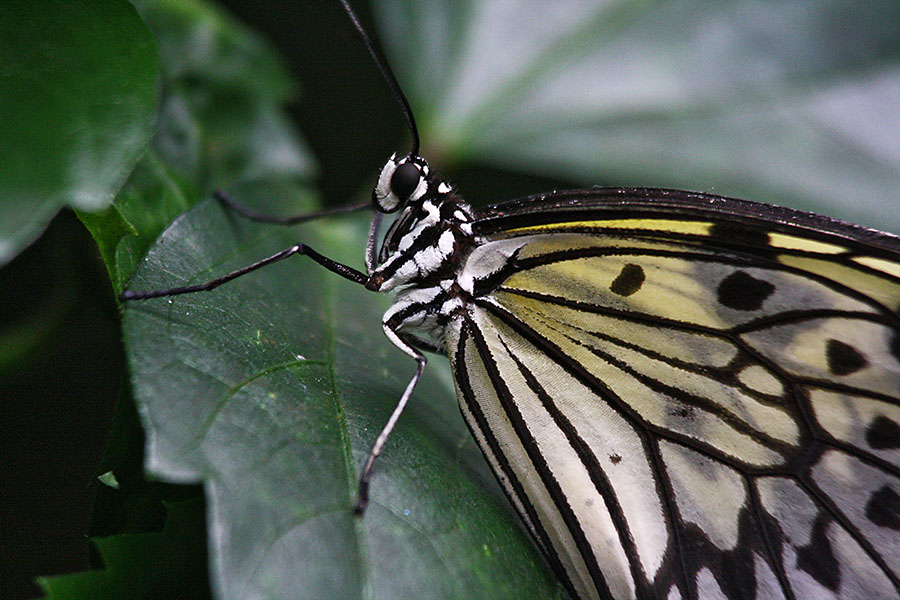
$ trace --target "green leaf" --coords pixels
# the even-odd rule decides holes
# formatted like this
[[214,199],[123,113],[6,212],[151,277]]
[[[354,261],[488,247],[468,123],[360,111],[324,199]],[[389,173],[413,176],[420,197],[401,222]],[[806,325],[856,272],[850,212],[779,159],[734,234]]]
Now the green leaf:
[[278,177],[303,179],[314,173],[314,163],[283,111],[283,105],[295,95],[296,87],[279,57],[266,42],[211,5],[193,0],[140,0],[135,2],[157,39],[162,57],[165,92],[162,102],[159,130],[154,145],[161,157],[187,181],[203,194],[238,181]]
[[132,6],[124,0],[41,0],[33,2],[5,2],[0,27],[0,106],[4,115],[0,122],[0,265],[6,263],[39,235],[61,207],[70,206],[87,211],[100,211],[110,204],[139,159],[151,137],[155,118],[159,62],[152,36]]
[[162,532],[119,535],[92,539],[104,564],[104,569],[37,579],[49,600],[119,600],[126,598],[158,599],[187,598],[201,599],[209,596],[205,570],[206,554],[203,526],[203,502],[199,499],[167,505],[168,519]]
[[893,0],[854,3],[813,0],[771,2],[700,0],[693,2],[649,2],[642,0],[567,3],[563,9],[538,0],[511,3],[438,0],[410,3],[377,0],[375,6],[392,65],[413,104],[428,157],[437,156],[454,165],[485,163],[511,170],[572,179],[586,185],[624,185],[707,190],[748,199],[809,209],[900,232],[900,141],[900,4]]
[[152,150],[148,152],[133,173],[113,205],[103,212],[95,214],[79,212],[78,216],[89,231],[97,244],[109,273],[115,292],[120,292],[153,241],[172,220],[197,202],[197,196]]
[[141,0],[135,3],[156,37],[162,59],[163,92],[157,132],[150,150],[137,166],[113,206],[98,214],[79,212],[79,216],[98,244],[116,291],[120,291],[151,244],[171,221],[217,187],[256,179],[306,179],[313,171],[313,161],[283,114],[283,105],[294,93],[296,88],[277,55],[266,43],[212,6],[195,1]]
[[[387,301],[304,260],[293,258],[237,280],[210,293],[132,303],[125,314],[124,329],[135,386],[148,436],[148,469],[157,476],[180,481],[205,480],[212,518],[210,525],[215,580],[224,597],[397,598],[489,597],[494,598],[561,598],[563,593],[504,503],[458,413],[445,359],[433,358],[426,375],[378,463],[372,489],[372,504],[363,519],[351,515],[358,470],[414,369],[414,363],[376,332]],[[165,231],[136,274],[131,289],[149,289],[201,282],[281,250],[300,240],[328,252],[334,259],[358,264],[365,238],[366,222],[344,220],[291,230],[248,224],[209,201],[190,211]],[[309,195],[278,187],[254,185],[235,194],[244,202],[256,205],[257,199],[276,197],[296,212],[310,207]]]

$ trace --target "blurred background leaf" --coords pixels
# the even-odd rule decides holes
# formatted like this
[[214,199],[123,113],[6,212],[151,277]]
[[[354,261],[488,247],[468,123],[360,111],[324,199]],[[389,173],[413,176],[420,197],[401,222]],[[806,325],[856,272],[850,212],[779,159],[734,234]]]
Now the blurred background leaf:
[[[673,187],[717,193],[805,209],[896,232],[900,231],[900,40],[900,4],[891,0],[852,4],[835,0],[647,2],[643,0],[583,0],[555,6],[540,0],[473,2],[434,0],[412,3],[374,0],[372,27],[415,110],[428,160],[457,183],[468,200],[481,204],[546,190],[541,183],[564,187],[599,185]],[[240,0],[226,3],[247,22],[267,31],[309,89],[294,114],[322,165],[322,186],[328,200],[339,201],[371,178],[392,151],[408,147],[401,117],[336,6],[275,1],[264,7]],[[306,22],[333,33],[329,44],[307,31]]]
[[96,212],[109,206],[143,152],[153,132],[159,66],[153,38],[133,7],[124,0],[69,1],[59,0],[5,3],[0,28],[0,106],[4,115],[0,122],[0,267],[37,238],[57,212],[65,206]]
[[123,534],[93,539],[104,565],[104,569],[40,579],[40,584],[49,600],[120,600],[124,598],[142,598],[148,600],[165,600],[175,598],[189,598],[199,600],[210,597],[208,582],[205,576],[206,563],[205,532],[202,500],[198,498],[166,505],[168,516],[165,527],[160,532]]
[[159,58],[153,37],[131,4],[124,0],[72,1],[41,0],[24,3],[4,3],[0,29],[0,278],[0,415],[3,454],[0,477],[7,483],[0,498],[2,563],[0,567],[0,598],[34,597],[39,591],[32,583],[34,575],[88,568],[87,534],[95,488],[89,484],[103,449],[121,383],[124,360],[118,314],[106,274],[96,256],[96,245],[66,206],[93,212],[108,207],[141,156],[154,130],[158,92]]
[[900,84],[900,3],[888,0],[860,3],[814,0],[767,3],[744,1],[645,2],[641,0],[577,1],[555,8],[539,0],[520,2],[376,2],[378,18],[391,61],[410,94],[426,139],[438,157],[453,164],[482,163],[506,169],[564,177],[580,184],[630,185],[701,190],[821,212],[900,232]]
[[273,179],[304,181],[315,171],[315,163],[284,112],[284,104],[294,97],[297,88],[278,55],[264,40],[209,3],[177,0],[135,0],[141,14],[156,37],[162,59],[162,89],[158,127],[149,149],[108,211],[97,215],[78,213],[98,243],[116,290],[120,291],[141,258],[166,225],[213,190],[238,180]]
[[315,171],[314,162],[284,111],[284,104],[296,96],[297,86],[278,53],[262,37],[242,25],[213,4],[191,0],[134,0],[156,38],[163,60],[163,93],[160,121],[154,147],[164,161],[186,180],[192,182],[201,196],[206,196],[214,189],[235,181],[280,177],[296,180],[308,178]]

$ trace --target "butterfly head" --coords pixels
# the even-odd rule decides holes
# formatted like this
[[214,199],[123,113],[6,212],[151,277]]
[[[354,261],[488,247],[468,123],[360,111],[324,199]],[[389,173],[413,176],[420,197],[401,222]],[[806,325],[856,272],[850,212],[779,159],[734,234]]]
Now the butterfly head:
[[373,193],[373,204],[375,209],[383,213],[393,213],[410,203],[417,201],[425,196],[431,183],[430,168],[424,159],[415,155],[410,155],[399,157],[395,153],[383,167]]

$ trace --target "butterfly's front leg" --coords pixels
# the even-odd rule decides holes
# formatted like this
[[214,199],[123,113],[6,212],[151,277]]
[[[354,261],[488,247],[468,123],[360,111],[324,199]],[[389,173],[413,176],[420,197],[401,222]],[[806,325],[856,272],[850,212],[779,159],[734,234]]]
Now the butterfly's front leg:
[[118,297],[122,301],[140,300],[213,290],[223,284],[261,268],[295,255],[302,256],[307,256],[330,271],[356,283],[368,286],[370,278],[356,269],[335,261],[320,254],[304,244],[299,243],[257,262],[214,279],[200,284],[163,289],[151,290],[125,290]]

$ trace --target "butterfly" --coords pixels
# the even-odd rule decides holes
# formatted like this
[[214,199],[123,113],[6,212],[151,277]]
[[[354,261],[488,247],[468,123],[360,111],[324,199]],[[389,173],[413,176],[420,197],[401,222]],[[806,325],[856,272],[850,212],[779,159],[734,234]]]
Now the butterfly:
[[[894,597],[900,594],[900,309],[900,241],[897,237],[801,212],[710,195],[660,189],[600,188],[550,193],[475,210],[419,156],[416,141],[408,155],[393,155],[381,171],[373,194],[374,214],[364,274],[300,244],[206,284],[123,294],[127,301],[206,290],[293,255],[306,255],[324,267],[375,292],[394,292],[395,302],[382,319],[386,336],[418,366],[362,471],[358,509],[363,510],[374,463],[425,367],[424,350],[448,354],[463,416],[506,493],[553,568],[578,598],[719,598]],[[375,245],[382,215],[395,215],[379,251]]]

